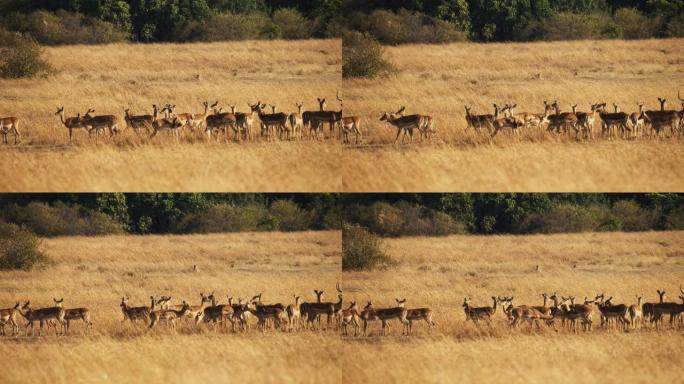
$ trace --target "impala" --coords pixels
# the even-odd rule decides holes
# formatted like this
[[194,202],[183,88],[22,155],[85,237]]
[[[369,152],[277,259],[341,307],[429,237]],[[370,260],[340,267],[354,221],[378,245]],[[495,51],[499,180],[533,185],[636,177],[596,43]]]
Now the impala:
[[[54,115],[59,115],[62,123],[69,131],[69,143],[73,142],[72,141],[72,132],[74,129],[78,129],[82,128],[87,129],[87,127],[81,118],[80,113],[77,116],[65,118],[64,107],[63,107],[58,107],[57,111]],[[88,134],[90,135],[91,130]]]
[[[186,318],[195,319],[199,316],[204,313],[204,309],[207,307],[207,303],[211,303],[211,299],[202,292],[200,295],[201,300],[199,305],[191,305],[185,315]],[[167,297],[163,296],[156,304],[160,304],[162,309],[171,309],[178,310],[182,309],[183,304],[169,305],[171,298],[170,296]]]
[[470,319],[476,324],[478,324],[480,320],[485,319],[491,323],[491,316],[495,314],[497,308],[498,298],[492,295],[493,307],[474,307],[470,306],[471,299],[466,297],[462,305],[466,314],[466,320]]
[[535,126],[539,128],[544,122],[548,122],[548,117],[550,113],[553,109],[548,103],[547,101],[543,101],[544,105],[544,112],[540,114],[538,113],[519,112],[514,114],[513,111],[516,105],[509,108],[510,117],[512,117],[522,122],[523,122],[523,127],[530,126]]
[[228,129],[232,128],[235,132],[237,121],[235,114],[228,112],[224,112],[222,113],[220,108],[217,109],[218,101],[210,106],[212,107],[214,113],[206,116],[205,121],[205,132],[207,136],[210,141],[212,132],[217,131],[222,131],[225,135],[225,141],[228,141]]
[[176,323],[177,319],[184,317],[190,309],[190,307],[184,300],[181,310],[169,309],[163,309],[152,311],[150,314],[150,323],[149,328],[152,328],[158,323],[164,322],[165,323],[175,330],[176,328]]
[[272,137],[272,130],[275,130],[276,134],[287,131],[287,128],[286,128],[288,116],[284,113],[271,113],[273,114],[264,113],[263,110],[266,106],[265,104],[261,104],[258,101],[256,111],[261,121],[264,125],[264,129],[261,134],[266,136],[268,138]]
[[342,331],[342,334],[346,336],[348,335],[347,327],[351,324],[354,328],[354,336],[356,337],[358,333],[360,326],[360,321],[361,317],[356,308],[356,302],[352,301],[347,309],[342,309],[339,313]]
[[342,100],[339,96],[339,90],[336,95],[336,97],[340,102],[341,106],[339,111],[331,111],[325,110],[326,99],[317,99],[319,103],[319,111],[310,111],[304,112],[303,117],[304,123],[309,122],[310,130],[310,134],[314,135],[314,137],[318,137],[319,131],[325,135],[323,131],[323,124],[328,123],[331,137],[334,138],[334,129],[336,124],[338,124],[342,117]]
[[127,128],[131,128],[137,135],[141,129],[148,131],[152,128],[152,125],[154,121],[154,117],[151,115],[130,115],[130,109],[124,109],[125,115],[125,121],[127,125]]
[[227,328],[227,321],[231,321],[233,330],[235,329],[235,311],[232,302],[232,297],[229,298],[229,304],[217,304],[213,291],[208,297],[211,302],[211,306],[206,306],[201,313],[196,316],[196,324],[202,321],[213,323],[215,325],[221,322]]
[[395,146],[401,133],[403,132],[402,145],[407,135],[409,138],[409,143],[412,143],[413,131],[415,129],[421,130],[426,124],[424,116],[416,114],[405,116],[396,116],[406,108],[402,107],[397,113],[391,113],[385,112],[380,119],[380,121],[385,121],[393,126],[397,128],[397,134],[394,141]]
[[590,112],[577,112],[576,114],[578,119],[576,127],[576,140],[580,139],[579,138],[580,130],[584,130],[584,137],[588,140],[593,138],[592,133],[594,123],[596,115],[601,110],[605,107],[605,103],[601,103],[599,104],[592,104],[591,107]]
[[123,321],[129,320],[132,322],[137,322],[138,320],[142,320],[149,321],[151,311],[154,311],[155,300],[153,296],[150,297],[151,303],[151,307],[144,306],[134,307],[128,307],[128,302],[129,298],[123,296],[120,304],[124,317]]
[[547,130],[550,131],[556,130],[556,133],[560,133],[562,131],[568,132],[571,127],[575,129],[578,122],[578,118],[574,111],[575,111],[577,106],[576,104],[572,106],[573,112],[565,112],[561,113],[558,102],[554,101],[551,105],[555,112],[556,113],[548,116],[549,124]]
[[15,306],[10,308],[0,309],[0,334],[6,335],[5,329],[5,325],[8,324],[12,327],[12,336],[16,335],[18,327],[17,321],[17,315],[19,312],[20,302],[17,302]]
[[162,118],[158,117],[158,110],[156,105],[153,105],[153,110],[154,112],[152,126],[153,131],[151,135],[150,134],[150,139],[156,136],[158,132],[163,131],[170,131],[173,133],[174,137],[178,138],[179,133],[179,129],[184,125],[176,116],[169,118]]
[[402,306],[390,308],[385,308],[375,309],[371,301],[366,305],[360,315],[361,319],[363,322],[363,336],[367,336],[367,327],[369,322],[380,320],[382,324],[382,336],[387,336],[390,332],[389,320],[396,319],[400,321],[404,326],[404,332],[401,334],[407,334],[408,321],[407,318],[407,310],[403,306],[405,300],[399,302]]
[[352,133],[355,135],[355,144],[359,144],[359,141],[362,135],[361,130],[361,121],[360,117],[356,116],[347,116],[342,118],[341,125],[342,123],[343,141],[344,143],[349,144],[349,134]]
[[299,103],[295,103],[298,109],[298,112],[292,113],[288,116],[288,121],[289,121],[293,136],[297,138],[301,139],[304,123],[303,125],[302,110],[303,106],[303,102]]
[[[661,132],[667,130],[665,129],[670,128],[674,135],[680,120],[680,115],[678,111],[672,110],[665,110],[666,99],[658,97],[661,107],[657,112],[652,110],[644,112],[645,120],[651,127],[651,131],[656,130],[656,136],[659,137]],[[678,97],[683,101],[679,95],[678,91]]]
[[602,130],[604,135],[607,133],[609,139],[612,139],[614,135],[614,129],[617,128],[621,133],[629,130],[629,127],[627,126],[629,117],[625,112],[619,112],[609,113],[602,110],[599,113],[602,123]]
[[[504,116],[500,118],[496,118],[493,123],[494,131],[491,137],[495,137],[499,132],[506,129],[510,129],[514,135],[519,135],[521,128],[525,126],[525,122],[517,117],[512,117],[512,110],[517,104],[511,106],[511,105],[506,104],[504,108],[500,111],[504,113]],[[505,114],[507,110],[511,112],[511,116],[507,117]],[[498,108],[496,104],[494,106],[497,112],[494,114],[498,116]]]
[[[420,308],[407,309],[406,319],[408,322],[408,327],[407,332],[409,335],[412,334],[412,327],[413,321],[425,320],[429,327],[433,327],[436,325],[432,317],[433,312],[430,308],[426,307]],[[394,298],[399,307],[403,307],[407,299],[399,300],[398,298]]]
[[[69,308],[65,309],[65,316],[64,314],[65,325],[64,323],[65,334],[69,334],[70,324],[70,320],[82,320],[86,325],[86,330],[92,329],[92,323],[90,315],[90,311],[84,307],[79,308]],[[53,298],[56,307],[63,307],[63,298],[59,300]]]
[[14,139],[14,144],[17,145],[17,139],[20,135],[19,130],[19,119],[16,117],[0,117],[0,132],[3,136],[3,143],[8,145],[7,135],[12,132]]
[[637,102],[637,107],[638,105],[639,110],[638,112],[634,112],[629,115],[629,121],[632,129],[633,137],[636,138],[641,134],[643,136],[645,124],[645,120],[644,103]]
[[636,305],[630,305],[629,309],[630,321],[632,328],[637,329],[637,322],[641,326],[643,320],[642,313],[642,297],[636,294],[637,301]]
[[[602,326],[608,327],[611,319],[615,319],[619,324],[621,324],[624,330],[627,330],[629,323],[630,325],[629,313],[629,309],[626,305],[622,304],[613,305],[611,301],[612,300],[612,296],[599,304],[599,310],[602,316]],[[601,298],[603,298],[603,294],[600,294]]]
[[342,291],[338,284],[336,284],[336,289],[338,292],[338,302],[334,303],[332,302],[321,302],[324,291],[313,290],[317,296],[317,303],[303,303],[300,307],[301,313],[306,313],[307,319],[307,327],[310,323],[312,326],[317,319],[318,321],[318,328],[320,329],[321,316],[326,314],[328,327],[332,327],[332,320],[336,313],[341,309],[342,303]]
[[[504,312],[507,314],[509,321],[509,325],[516,327],[519,322],[523,320],[524,311],[528,308],[532,308],[536,310],[545,315],[551,315],[553,309],[547,305],[549,298],[548,293],[542,293],[541,296],[543,299],[543,306],[531,306],[525,305],[513,306],[513,301],[514,297],[508,297],[498,298],[499,302],[502,303],[506,302],[509,304],[507,308],[504,308]],[[555,293],[554,293],[552,297],[555,297]]]
[[653,305],[653,312],[651,322],[655,322],[657,330],[659,328],[664,314],[668,314],[670,316],[669,321],[671,326],[674,326],[674,322],[676,317],[682,312],[682,304],[677,303],[673,302],[664,302],[665,291],[658,291],[660,298],[660,302]]
[[98,115],[94,116],[90,114],[96,111],[91,108],[86,113],[81,119],[83,124],[96,132],[96,137],[98,136],[100,130],[106,129],[110,132],[110,137],[119,132],[118,123],[118,118],[113,115]]
[[495,118],[494,115],[489,114],[479,115],[475,115],[471,114],[471,107],[465,105],[467,128],[472,128],[478,133],[480,133],[482,126],[486,126],[490,132],[494,130],[493,123]]
[[[29,326],[33,335],[34,322],[39,320],[40,327],[39,336],[42,336],[44,323],[49,321],[54,320],[64,327],[64,321],[65,312],[63,308],[59,307],[50,307],[37,309],[35,310],[30,308],[30,301],[27,301],[23,307],[19,311],[22,316],[26,319],[28,323],[26,327],[26,337],[28,335]],[[58,334],[57,327],[55,327],[55,334]]]
[[300,305],[301,297],[293,293],[294,303],[287,306],[286,311],[288,318],[288,325],[290,331],[294,331],[299,330],[301,323],[300,309]]

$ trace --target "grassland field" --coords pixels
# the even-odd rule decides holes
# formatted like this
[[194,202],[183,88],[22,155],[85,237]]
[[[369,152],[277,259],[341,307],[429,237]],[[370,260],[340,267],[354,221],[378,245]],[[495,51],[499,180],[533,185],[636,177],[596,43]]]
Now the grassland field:
[[214,291],[220,302],[227,302],[226,296],[250,298],[257,292],[263,292],[263,301],[290,304],[294,293],[315,301],[314,288],[333,292],[340,275],[340,232],[218,234],[214,235],[77,237],[44,239],[42,246],[55,263],[44,270],[25,272],[0,272],[0,303],[30,300],[34,307],[51,305],[53,297],[64,297],[66,307],[86,306],[93,312],[93,328],[86,333],[80,321],[73,324],[70,336],[23,336],[23,319],[21,337],[0,337],[0,352],[4,358],[4,367],[0,372],[0,381],[15,383],[31,383],[46,381],[57,383],[92,382],[254,382],[258,381],[305,382],[337,382],[339,377],[338,360],[342,342],[332,331],[295,333],[255,332],[243,334],[180,323],[177,333],[162,326],[149,331],[141,324],[122,323],[123,316],[119,307],[122,295],[130,296],[130,305],[149,305],[149,296],[171,295],[173,303],[185,300],[194,305],[199,304],[200,292]]
[[514,304],[542,305],[541,292],[576,295],[579,300],[603,292],[617,303],[636,304],[636,294],[643,295],[644,301],[658,301],[657,289],[665,289],[670,301],[676,301],[684,272],[684,242],[680,232],[647,232],[643,233],[603,233],[515,236],[491,236],[409,237],[384,240],[386,250],[398,262],[397,266],[384,271],[362,272],[345,272],[343,279],[348,297],[363,306],[371,299],[375,307],[394,306],[396,298],[407,298],[407,308],[428,307],[434,309],[436,326],[430,330],[424,322],[414,323],[412,337],[400,337],[401,327],[395,320],[390,337],[380,338],[380,323],[371,323],[372,337],[347,337],[343,365],[346,378],[355,381],[401,381],[410,376],[412,381],[429,382],[453,381],[506,383],[579,382],[589,381],[630,383],[679,381],[684,371],[679,363],[684,337],[680,330],[637,329],[627,332],[599,329],[575,334],[557,324],[554,329],[530,330],[527,324],[511,330],[500,308],[494,315],[493,325],[476,326],[466,320],[461,306],[465,296],[471,297],[473,306],[492,306],[491,296],[514,296]]
[[[492,104],[517,104],[516,112],[543,113],[543,100],[558,100],[562,111],[570,111],[571,104],[578,104],[578,111],[588,111],[592,103],[607,102],[611,112],[613,102],[618,103],[624,112],[638,111],[637,102],[646,102],[646,109],[659,109],[658,97],[666,97],[669,109],[680,109],[677,90],[684,90],[684,56],[681,39],[631,41],[592,41],[488,44],[460,43],[437,45],[405,45],[385,48],[385,56],[398,68],[394,75],[372,79],[344,79],[345,115],[358,115],[362,120],[364,138],[362,144],[344,152],[350,166],[343,168],[343,189],[350,192],[389,191],[395,192],[458,191],[628,191],[641,190],[680,191],[684,186],[684,174],[676,159],[682,156],[684,149],[681,139],[668,134],[659,139],[608,140],[600,136],[600,125],[596,122],[593,140],[576,142],[574,135],[560,135],[528,127],[517,137],[508,132],[499,133],[493,140],[485,130],[481,133],[466,129],[464,105],[471,106],[474,114],[494,113]],[[379,120],[384,112],[396,112],[401,105],[406,107],[406,114],[425,114],[433,116],[437,132],[436,138],[422,143],[415,133],[413,146],[392,145],[397,129]]]
[[176,104],[176,113],[202,113],[202,101],[219,101],[224,111],[230,111],[229,105],[236,105],[239,112],[249,111],[248,103],[276,104],[280,112],[297,112],[296,102],[304,102],[304,109],[318,109],[316,98],[326,97],[330,107],[338,107],[335,95],[341,83],[341,44],[339,40],[308,40],[303,41],[260,41],[189,44],[118,44],[98,46],[66,46],[46,48],[45,56],[57,71],[49,77],[24,80],[0,80],[0,115],[20,117],[21,141],[19,145],[1,145],[0,152],[2,187],[3,191],[186,191],[285,191],[290,192],[337,191],[342,188],[337,166],[342,148],[333,140],[322,141],[226,143],[206,143],[202,134],[185,130],[177,142],[170,134],[162,133],[150,140],[147,134],[138,136],[130,130],[112,138],[89,138],[85,130],[74,130],[74,143],[68,144],[68,131],[55,113],[60,106],[64,106],[67,118],[94,108],[97,114],[115,114],[124,127],[124,108],[130,108],[132,114],[152,114],[152,104]]

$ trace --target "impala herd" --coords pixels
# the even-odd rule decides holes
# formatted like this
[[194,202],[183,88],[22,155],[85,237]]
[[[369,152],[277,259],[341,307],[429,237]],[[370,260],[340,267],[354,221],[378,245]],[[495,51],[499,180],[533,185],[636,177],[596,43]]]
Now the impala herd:
[[[298,111],[289,114],[278,112],[276,105],[269,105],[271,112],[266,111],[267,105],[258,101],[254,104],[248,103],[249,112],[238,112],[236,105],[229,105],[230,112],[223,110],[218,101],[211,104],[207,101],[202,103],[203,111],[196,113],[176,113],[176,104],[152,105],[152,114],[133,115],[130,109],[124,109],[124,122],[114,115],[94,115],[95,109],[90,109],[83,114],[66,117],[64,107],[59,107],[55,114],[67,130],[71,143],[74,130],[82,129],[98,137],[101,132],[108,131],[111,137],[129,128],[137,134],[147,133],[152,139],[160,132],[168,132],[177,138],[185,131],[202,132],[207,138],[223,136],[224,140],[245,141],[254,140],[257,135],[265,139],[299,140],[307,136],[313,139],[337,138],[348,144],[352,134],[357,145],[362,138],[361,118],[357,116],[343,116],[343,101],[337,92],[336,97],[340,104],[340,110],[326,110],[326,98],[317,98],[319,110],[303,111],[304,103],[295,103]],[[544,129],[548,132],[556,134],[574,134],[576,140],[595,138],[594,125],[600,123],[600,135],[610,140],[615,138],[634,139],[641,137],[659,137],[668,133],[674,137],[684,136],[684,100],[678,91],[677,97],[682,103],[682,110],[666,110],[666,98],[658,98],[660,109],[646,110],[643,102],[636,102],[638,110],[631,113],[622,112],[618,104],[612,103],[613,112],[608,111],[607,102],[592,104],[587,111],[579,111],[577,104],[571,106],[571,111],[562,111],[558,101],[544,101],[542,113],[516,112],[517,104],[493,105],[494,114],[474,114],[471,107],[465,105],[466,130],[473,128],[479,134],[484,127],[493,138],[500,132],[509,131],[516,136],[528,128]],[[412,142],[414,131],[418,132],[421,139],[429,139],[437,133],[433,116],[420,114],[405,115],[403,105],[398,111],[382,113],[380,119],[397,129],[394,145],[403,133],[402,142]],[[3,143],[8,144],[7,136],[13,133],[15,145],[19,136],[19,119],[15,117],[0,118],[0,132],[3,136]],[[329,127],[327,137],[325,127]]]
[[[123,317],[122,322],[142,323],[149,328],[164,325],[175,330],[180,323],[196,327],[209,326],[215,330],[231,328],[233,332],[248,332],[255,321],[257,329],[264,333],[270,329],[292,332],[307,330],[322,330],[321,323],[325,316],[326,329],[338,329],[342,335],[349,335],[349,327],[353,328],[354,336],[360,334],[367,337],[369,323],[380,322],[382,336],[390,335],[390,321],[395,320],[403,325],[402,335],[411,335],[414,321],[425,322],[430,330],[437,325],[433,318],[433,312],[429,307],[415,308],[406,308],[406,299],[395,299],[396,303],[393,307],[376,308],[370,300],[362,309],[352,300],[347,306],[343,306],[343,291],[337,283],[337,301],[323,301],[324,290],[314,290],[316,301],[303,301],[301,296],[292,295],[293,301],[287,305],[279,303],[269,304],[263,302],[261,293],[255,295],[249,300],[227,296],[227,302],[219,304],[219,299],[213,292],[209,294],[200,293],[199,305],[192,305],[185,301],[178,304],[171,304],[171,296],[150,297],[149,306],[132,306],[128,297],[122,297],[120,306]],[[530,330],[541,329],[543,324],[556,331],[558,326],[577,333],[580,329],[590,332],[595,324],[607,329],[615,327],[624,331],[646,327],[662,328],[665,315],[669,316],[669,327],[675,329],[684,329],[684,291],[680,285],[680,302],[665,302],[665,291],[658,290],[659,301],[642,303],[642,297],[637,294],[635,304],[613,304],[613,296],[606,298],[602,292],[592,299],[585,297],[581,303],[576,303],[575,296],[560,296],[556,293],[541,293],[543,301],[540,305],[514,305],[514,297],[491,296],[492,306],[473,307],[470,297],[465,297],[462,306],[466,322],[471,320],[475,325],[486,324],[490,325],[497,311],[502,313],[510,327],[515,328],[527,322]],[[53,327],[56,334],[68,334],[71,320],[81,320],[86,326],[86,330],[92,328],[91,313],[88,308],[63,308],[63,299],[53,299],[53,306],[33,310],[29,300],[23,305],[18,302],[12,308],[0,309],[0,334],[7,335],[6,326],[11,328],[13,337],[18,334],[19,319],[23,318],[26,322],[25,335],[34,334],[34,323],[39,322],[39,336],[43,334],[44,326]]]

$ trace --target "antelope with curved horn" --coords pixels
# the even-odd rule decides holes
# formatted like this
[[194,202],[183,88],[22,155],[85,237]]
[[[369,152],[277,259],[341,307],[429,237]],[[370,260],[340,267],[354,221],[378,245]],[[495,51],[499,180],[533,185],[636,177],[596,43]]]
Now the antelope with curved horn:
[[491,323],[491,316],[495,314],[497,307],[498,301],[498,297],[492,296],[493,303],[493,307],[474,307],[470,306],[471,298],[465,297],[462,306],[466,315],[466,320],[471,319],[473,323],[478,324],[480,320],[484,319]]
[[[26,319],[28,323],[26,327],[26,336],[28,336],[28,331],[30,326],[32,334],[33,334],[34,321],[38,321],[40,325],[39,336],[42,336],[44,323],[54,320],[64,327],[64,321],[65,312],[63,308],[59,307],[50,307],[37,309],[35,310],[30,307],[30,301],[27,301],[23,307],[18,312]],[[55,327],[55,334],[58,334],[57,327]]]
[[402,145],[408,135],[409,140],[409,144],[412,143],[414,129],[421,130],[426,124],[424,117],[418,114],[404,116],[400,114],[406,109],[402,106],[396,113],[385,112],[380,119],[380,121],[384,121],[397,128],[397,134],[394,141],[395,146],[401,133],[405,133],[402,139]]
[[[433,311],[428,307],[424,307],[422,308],[417,308],[407,309],[406,319],[408,322],[407,334],[409,335],[412,334],[412,326],[414,321],[418,321],[423,320],[428,324],[428,330],[437,325],[436,324],[433,319]],[[406,299],[400,300],[396,297],[395,300],[400,307],[406,302]]]
[[[92,324],[90,312],[88,308],[83,307],[79,308],[66,308],[64,318],[65,322],[64,326],[65,334],[68,334],[70,329],[70,322],[73,320],[82,320],[86,325],[86,330],[92,329],[93,324]],[[53,298],[56,307],[63,307],[63,298],[59,300]]]
[[[651,127],[651,132],[655,130],[656,134],[656,137],[660,137],[661,132],[664,132],[668,127],[674,135],[680,120],[680,113],[675,110],[665,110],[666,100],[667,99],[658,97],[660,104],[660,110],[650,110],[644,112],[645,120]],[[684,101],[680,96],[678,90],[678,96],[680,100]]]
[[210,106],[213,110],[213,114],[210,114],[205,117],[205,130],[208,140],[211,140],[212,132],[223,132],[225,136],[225,141],[228,141],[228,129],[231,128],[235,131],[236,130],[237,118],[234,113],[226,112],[221,112],[221,108],[218,108],[218,101]]
[[115,134],[119,133],[118,122],[118,118],[114,115],[90,115],[96,111],[91,108],[86,113],[82,118],[82,123],[86,126],[90,127],[90,130],[96,132],[96,138],[98,134],[99,136],[99,131],[106,129],[108,130],[111,138]]

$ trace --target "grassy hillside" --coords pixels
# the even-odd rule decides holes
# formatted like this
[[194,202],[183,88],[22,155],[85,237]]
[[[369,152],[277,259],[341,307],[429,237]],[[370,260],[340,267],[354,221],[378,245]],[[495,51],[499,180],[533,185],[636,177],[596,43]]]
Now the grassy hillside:
[[153,139],[128,131],[111,139],[100,137],[97,142],[81,130],[74,130],[74,145],[68,145],[68,132],[54,112],[64,105],[67,117],[95,108],[97,114],[115,114],[124,126],[124,108],[130,108],[132,114],[152,114],[152,105],[175,104],[177,113],[201,113],[203,101],[219,101],[224,111],[230,111],[229,105],[235,105],[241,113],[249,110],[247,103],[275,104],[281,112],[289,113],[298,111],[295,103],[304,101],[305,109],[318,109],[316,98],[327,97],[330,107],[338,107],[334,94],[340,87],[341,44],[339,40],[311,40],[307,41],[254,41],[225,43],[81,46],[65,46],[46,49],[46,56],[57,71],[53,77],[28,80],[1,80],[0,116],[19,116],[22,141],[19,146],[1,146],[0,161],[13,167],[3,169],[4,189],[9,191],[126,190],[160,190],[303,191],[340,189],[334,161],[340,154],[339,146],[333,143],[296,142],[278,143],[205,144],[201,133],[184,131],[178,143],[168,134],[161,133]]

